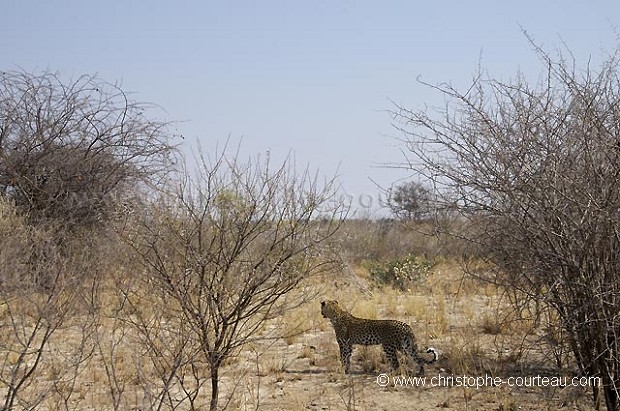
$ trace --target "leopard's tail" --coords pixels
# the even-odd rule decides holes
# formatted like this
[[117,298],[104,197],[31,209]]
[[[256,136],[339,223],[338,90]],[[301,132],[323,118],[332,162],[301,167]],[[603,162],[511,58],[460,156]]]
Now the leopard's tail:
[[433,359],[429,360],[424,358],[419,355],[417,355],[416,361],[420,363],[429,364],[431,364],[438,360],[439,356],[439,351],[432,347],[428,347],[426,351],[426,353],[433,354]]

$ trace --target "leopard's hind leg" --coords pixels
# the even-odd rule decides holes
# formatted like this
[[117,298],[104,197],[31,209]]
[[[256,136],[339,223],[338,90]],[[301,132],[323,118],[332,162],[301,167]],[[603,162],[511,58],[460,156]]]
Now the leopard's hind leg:
[[400,368],[400,364],[397,355],[397,347],[395,344],[391,343],[383,343],[382,347],[393,371],[398,371]]

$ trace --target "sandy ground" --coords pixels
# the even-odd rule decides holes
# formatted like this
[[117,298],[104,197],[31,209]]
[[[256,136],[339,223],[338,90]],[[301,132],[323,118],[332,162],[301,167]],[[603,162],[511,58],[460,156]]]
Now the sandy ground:
[[[304,342],[287,346],[273,347],[272,358],[267,363],[276,358],[283,358],[282,369],[253,375],[250,366],[244,380],[244,387],[237,387],[233,409],[254,409],[258,403],[260,409],[275,410],[422,410],[436,409],[457,410],[581,410],[593,409],[590,402],[590,391],[581,388],[563,387],[511,387],[505,375],[499,386],[462,387],[420,386],[420,379],[410,379],[391,373],[383,360],[380,365],[380,369],[375,372],[364,372],[364,357],[354,354],[351,375],[343,375],[337,363],[337,348],[333,346],[311,358],[299,358],[299,353],[304,351]],[[444,366],[445,360],[426,367],[425,384],[446,384],[451,373]],[[325,340],[325,336],[321,333],[306,338],[307,343],[317,343]],[[478,382],[483,384],[482,376],[471,375],[470,384],[475,384],[474,378],[478,377]],[[230,388],[232,384],[229,378],[223,383]],[[367,349],[380,353],[379,346]],[[403,385],[397,381],[413,382],[415,384]],[[522,383],[532,385],[532,377]],[[522,382],[517,379],[513,384]]]
[[[498,290],[485,285],[463,282],[455,266],[436,269],[431,278],[427,278],[425,287],[405,293],[371,288],[362,274],[343,282],[334,284],[326,299],[336,298],[360,317],[395,318],[408,322],[416,333],[421,347],[432,346],[442,351],[442,358],[436,363],[426,366],[424,383],[392,373],[387,364],[379,346],[354,348],[351,375],[345,375],[340,368],[334,332],[328,320],[321,317],[319,301],[313,306],[304,307],[297,318],[303,318],[310,329],[289,342],[280,340],[270,344],[258,361],[247,352],[243,353],[236,364],[231,365],[235,375],[244,375],[244,387],[237,387],[235,408],[277,410],[422,410],[436,409],[457,410],[592,410],[591,387],[570,387],[571,379],[560,379],[561,375],[573,377],[570,368],[558,370],[546,358],[549,347],[531,346],[523,338],[539,341],[537,332],[529,330],[530,337],[524,337],[520,325],[504,326],[496,314],[502,303]],[[224,384],[231,388],[230,378]]]
[[[315,302],[301,307],[272,327],[282,327],[277,331],[293,331],[289,337],[259,342],[245,348],[222,367],[220,405],[233,410],[424,410],[435,409],[458,410],[592,410],[591,388],[564,386],[530,386],[543,384],[531,379],[537,377],[573,376],[569,361],[562,370],[554,365],[550,353],[559,351],[540,338],[545,324],[526,327],[506,314],[500,292],[495,287],[463,279],[457,267],[445,264],[436,268],[419,286],[404,292],[374,287],[362,269],[323,283],[323,293]],[[439,361],[426,367],[425,384],[418,380],[397,380],[400,374],[391,372],[379,347],[355,347],[352,360],[352,373],[345,376],[340,367],[334,332],[329,321],[320,315],[320,299],[338,299],[343,307],[364,318],[394,318],[410,323],[421,347],[433,346],[443,354]],[[101,354],[97,354],[80,372],[74,386],[55,387],[55,399],[44,399],[37,409],[94,410],[112,409],[112,394]],[[121,322],[103,331],[109,340],[101,352],[115,356],[120,403],[117,409],[146,410],[142,388],[145,383],[136,370],[143,359],[128,334],[123,333]],[[68,328],[51,345],[46,361],[57,361],[60,365],[71,344],[77,344]],[[55,380],[64,370],[46,362],[32,387],[33,391]],[[196,402],[198,409],[208,409],[208,380]],[[452,386],[446,386],[448,377],[468,378],[459,382],[453,379]],[[59,400],[63,392],[72,393],[64,403]],[[463,387],[477,382],[485,382],[481,387]],[[480,378],[497,378],[493,384]],[[529,376],[530,380],[513,380]],[[7,391],[0,386],[0,395]],[[190,409],[185,404],[180,409]]]

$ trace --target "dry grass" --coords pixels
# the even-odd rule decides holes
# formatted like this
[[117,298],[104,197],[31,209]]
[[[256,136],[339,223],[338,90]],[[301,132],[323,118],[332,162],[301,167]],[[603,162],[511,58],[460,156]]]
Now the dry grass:
[[[245,346],[222,367],[222,405],[229,401],[228,409],[306,410],[311,409],[347,410],[352,409],[428,409],[527,410],[539,409],[542,399],[547,410],[563,409],[567,403],[562,395],[542,391],[486,387],[482,390],[417,387],[378,387],[374,379],[379,372],[390,372],[380,347],[354,347],[351,376],[343,375],[332,325],[320,313],[320,300],[335,299],[357,316],[365,318],[394,318],[410,324],[416,335],[420,347],[433,346],[442,352],[439,363],[426,367],[427,376],[442,374],[479,375],[483,374],[506,375],[517,365],[522,368],[532,359],[540,362],[548,352],[543,345],[535,346],[525,336],[537,332],[551,340],[562,340],[558,330],[550,326],[557,320],[550,315],[537,322],[525,313],[515,313],[508,309],[497,287],[464,277],[458,264],[445,261],[436,266],[428,277],[409,292],[400,292],[388,287],[378,288],[371,283],[364,269],[354,266],[351,277],[322,278],[316,285],[326,291],[314,301],[304,305],[265,325],[261,332],[265,336],[281,336]],[[171,371],[175,350],[182,343],[175,332],[181,325],[173,314],[177,308],[141,285],[130,282],[119,272],[119,279],[109,278],[102,284],[96,312],[90,314],[84,310],[68,319],[46,348],[36,385],[23,394],[33,397],[44,385],[49,392],[37,409],[149,409],[162,389],[164,379]],[[183,388],[192,389],[193,372],[200,378],[201,392],[196,398],[198,408],[208,406],[208,368],[204,363],[195,362],[180,369],[185,386],[175,379],[169,391],[175,400],[183,398]],[[4,369],[19,362],[19,353],[6,347],[16,343],[7,333],[0,333],[0,347]],[[576,409],[590,404],[587,392],[571,390],[570,404]],[[156,339],[148,346],[136,326],[138,318],[146,323]],[[76,352],[94,352],[88,360],[75,366]],[[0,322],[5,323],[9,318],[8,304],[4,301],[0,306]],[[30,324],[34,310],[24,306],[22,317]],[[554,367],[553,356],[548,356],[544,366]],[[187,401],[177,409],[190,409]],[[161,350],[160,356],[149,350]]]
[[416,255],[422,255],[432,259],[439,257],[455,257],[460,256],[464,246],[453,238],[444,237],[439,238],[435,235],[428,235],[434,232],[432,224],[428,223],[413,224],[415,223],[404,224],[398,221],[384,220],[351,219],[346,221],[339,234],[343,240],[345,256],[347,260],[357,265],[366,260],[385,261],[411,254]]
[[484,313],[480,320],[479,326],[484,334],[496,335],[504,333],[504,325],[499,319],[496,314],[492,313]]

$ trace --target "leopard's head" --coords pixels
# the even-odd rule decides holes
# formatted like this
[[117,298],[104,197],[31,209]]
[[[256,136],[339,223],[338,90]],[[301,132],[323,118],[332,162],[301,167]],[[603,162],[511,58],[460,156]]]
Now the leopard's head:
[[321,301],[321,312],[324,318],[334,319],[340,316],[343,312],[342,308],[340,308],[338,301],[334,300]]

